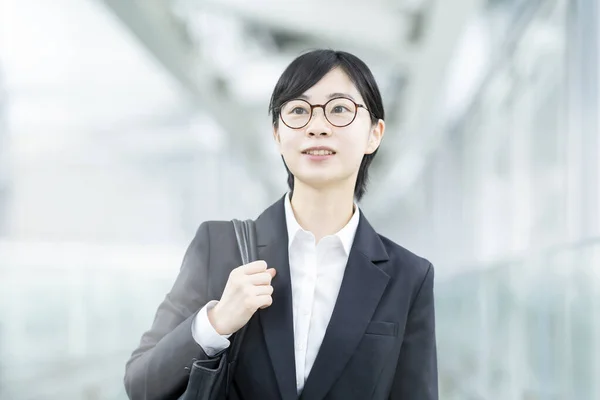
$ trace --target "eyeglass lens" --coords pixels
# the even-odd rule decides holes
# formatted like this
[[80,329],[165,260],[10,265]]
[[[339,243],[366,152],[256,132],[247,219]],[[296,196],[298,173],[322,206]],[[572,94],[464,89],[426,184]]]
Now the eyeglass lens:
[[[348,99],[344,98],[331,99],[326,103],[324,109],[326,118],[332,125],[340,127],[345,126],[351,123],[355,117],[357,109],[355,103]],[[312,115],[312,107],[307,101],[297,100],[288,101],[281,110],[281,117],[284,123],[290,127],[295,128],[299,128],[305,126],[309,121]]]

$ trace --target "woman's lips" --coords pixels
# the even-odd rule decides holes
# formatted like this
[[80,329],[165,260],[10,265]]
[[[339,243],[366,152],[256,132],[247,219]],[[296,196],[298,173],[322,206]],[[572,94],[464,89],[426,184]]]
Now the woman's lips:
[[335,155],[335,152],[329,151],[311,151],[307,152],[303,152],[302,155],[313,161],[321,161],[329,159]]

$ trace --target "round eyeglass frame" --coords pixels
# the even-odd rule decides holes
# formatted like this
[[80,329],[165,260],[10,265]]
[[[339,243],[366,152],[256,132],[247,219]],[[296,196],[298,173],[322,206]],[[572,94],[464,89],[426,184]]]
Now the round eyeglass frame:
[[[296,99],[291,99],[285,102],[278,108],[279,112],[279,117],[284,124],[291,129],[301,129],[305,127],[309,124],[312,119],[314,112],[314,108],[321,108],[323,111],[323,115],[327,121],[329,123],[333,126],[338,127],[344,127],[348,126],[354,122],[358,113],[358,109],[362,108],[366,110],[371,114],[372,114],[370,110],[365,106],[361,104],[357,103],[353,100],[349,98],[345,97],[336,97],[329,100],[323,104],[310,104],[307,100],[295,98]],[[355,110],[353,118],[346,124],[342,125],[338,125],[333,123],[328,119],[326,111],[326,106],[331,102],[339,99],[343,99],[352,102],[355,106]],[[281,111],[286,105],[293,101],[301,101],[309,105],[311,111],[309,117],[307,121],[304,125],[297,127],[293,127],[287,124],[282,116]]]

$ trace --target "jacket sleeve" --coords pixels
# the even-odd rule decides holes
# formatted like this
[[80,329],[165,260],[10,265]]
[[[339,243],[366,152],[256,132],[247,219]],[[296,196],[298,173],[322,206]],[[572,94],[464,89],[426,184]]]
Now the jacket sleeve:
[[410,399],[415,400],[438,400],[438,383],[434,301],[434,267],[430,264],[418,290],[408,316],[404,339],[401,349],[390,396],[390,400]]
[[192,324],[197,313],[208,301],[208,275],[210,250],[208,222],[204,222],[199,228],[185,254],[180,271],[170,291],[158,308],[151,329],[143,334],[139,345],[133,352],[126,364],[124,383],[127,394],[131,400],[142,400],[176,398],[184,392],[193,362],[202,359],[205,367],[218,367],[219,358],[209,358],[192,336]]

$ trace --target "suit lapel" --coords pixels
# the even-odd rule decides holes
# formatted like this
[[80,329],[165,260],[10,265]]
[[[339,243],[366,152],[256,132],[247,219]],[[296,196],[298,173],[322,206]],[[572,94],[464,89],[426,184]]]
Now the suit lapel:
[[265,341],[275,374],[278,386],[283,400],[297,399],[293,323],[293,315],[287,232],[283,200],[280,200],[264,212],[256,221],[259,259],[266,261],[269,268],[275,268],[278,272],[272,281],[273,291],[273,302],[271,306],[258,312],[259,317],[263,330]]
[[335,307],[318,354],[303,390],[302,399],[313,400],[320,400],[325,396],[341,373],[360,342],[386,288],[389,280],[389,275],[374,262],[388,261],[388,255],[379,237],[361,213],[359,225],[350,254]]
[[[302,399],[313,400],[323,399],[341,373],[360,342],[386,288],[390,277],[383,269],[389,257],[381,240],[361,212],[360,220],[332,316],[315,362],[303,390]],[[277,274],[272,283],[274,288],[272,305],[258,313],[269,355],[272,363],[282,400],[297,399],[294,342],[292,297],[288,251],[288,241],[283,198],[260,214],[256,222],[259,258],[266,261],[269,267],[277,268]]]

